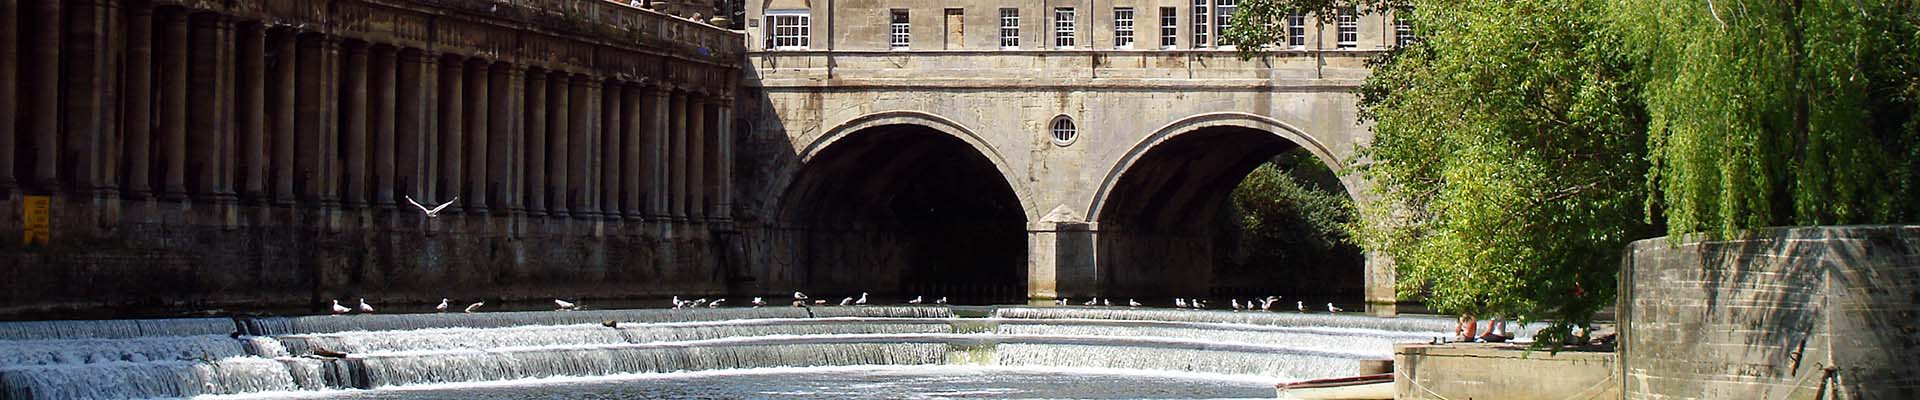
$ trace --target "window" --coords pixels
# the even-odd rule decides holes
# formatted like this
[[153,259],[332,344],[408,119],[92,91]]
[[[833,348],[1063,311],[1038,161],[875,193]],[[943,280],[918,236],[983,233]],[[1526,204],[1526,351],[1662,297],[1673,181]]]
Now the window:
[[808,10],[769,10],[765,15],[767,26],[771,32],[768,36],[768,48],[775,50],[806,50],[809,46],[809,17]]
[[1020,37],[1019,30],[1019,10],[1015,8],[1002,8],[1000,11],[1000,47],[1003,49],[1015,49],[1019,48]]
[[1395,12],[1394,29],[1396,46],[1405,46],[1417,40],[1410,21],[1405,17],[1405,13],[1411,12],[1411,10],[1403,9]]
[[1215,16],[1216,20],[1214,25],[1215,31],[1214,36],[1218,42],[1218,46],[1222,48],[1230,48],[1232,44],[1225,41],[1227,29],[1231,26],[1231,18],[1237,8],[1236,0],[1215,0],[1216,5]]
[[1121,49],[1132,49],[1134,46],[1134,8],[1116,8],[1114,12],[1115,40],[1115,47]]
[[1075,45],[1075,21],[1076,17],[1075,10],[1070,7],[1063,7],[1054,9],[1055,19],[1055,47],[1062,49],[1072,49]]
[[896,9],[891,10],[889,44],[891,49],[898,50],[903,50],[908,48],[910,44],[910,27],[908,11],[903,9]]
[[1306,46],[1306,40],[1307,22],[1304,14],[1292,14],[1287,17],[1287,42],[1290,48],[1295,49],[1304,49]]
[[1159,12],[1160,22],[1161,40],[1160,47],[1163,49],[1172,49],[1177,47],[1177,7],[1161,7]]
[[1209,47],[1210,43],[1209,38],[1210,26],[1210,8],[1207,0],[1194,0],[1194,14],[1192,18],[1194,26],[1192,31],[1194,36],[1192,46],[1194,48],[1202,48]]
[[1337,23],[1337,47],[1341,49],[1352,49],[1357,47],[1358,17],[1353,7],[1350,7],[1340,9],[1336,19]]
[[1064,115],[1055,118],[1050,125],[1050,133],[1053,143],[1059,146],[1067,146],[1073,144],[1077,139],[1077,130],[1071,118]]

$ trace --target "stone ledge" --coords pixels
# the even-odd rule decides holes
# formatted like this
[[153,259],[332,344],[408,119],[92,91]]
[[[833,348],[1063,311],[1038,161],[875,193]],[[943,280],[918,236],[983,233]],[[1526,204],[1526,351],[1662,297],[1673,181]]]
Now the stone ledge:
[[1621,399],[1619,381],[1614,377],[1618,370],[1615,353],[1564,351],[1553,353],[1542,351],[1529,351],[1518,345],[1459,343],[1446,345],[1406,344],[1395,345],[1394,362],[1396,399],[1602,399]]

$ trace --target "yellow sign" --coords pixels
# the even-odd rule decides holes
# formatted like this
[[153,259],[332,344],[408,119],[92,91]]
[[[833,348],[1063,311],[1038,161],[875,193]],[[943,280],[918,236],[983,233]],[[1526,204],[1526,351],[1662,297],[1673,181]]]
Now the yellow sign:
[[23,204],[23,225],[24,231],[23,244],[30,245],[35,243],[46,244],[50,243],[51,231],[50,208],[50,198],[46,196],[25,196]]

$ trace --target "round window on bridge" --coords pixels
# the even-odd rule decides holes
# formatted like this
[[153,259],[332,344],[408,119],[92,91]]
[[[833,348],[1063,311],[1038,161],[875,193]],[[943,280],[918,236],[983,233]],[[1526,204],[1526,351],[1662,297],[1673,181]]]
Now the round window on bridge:
[[1055,118],[1050,125],[1050,132],[1052,141],[1055,145],[1064,147],[1072,144],[1078,139],[1077,130],[1071,118],[1064,115]]

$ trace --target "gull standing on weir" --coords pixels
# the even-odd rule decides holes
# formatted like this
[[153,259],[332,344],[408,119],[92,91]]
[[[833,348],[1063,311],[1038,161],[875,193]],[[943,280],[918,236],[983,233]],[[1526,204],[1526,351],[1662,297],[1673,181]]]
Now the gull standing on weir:
[[754,297],[751,303],[754,308],[758,308],[766,304],[762,297]]
[[558,308],[556,311],[565,311],[576,310],[578,306],[576,303],[570,302],[565,301],[561,299],[554,299],[553,301]]
[[371,313],[375,312],[374,307],[367,303],[364,298],[359,298],[358,310],[363,313]]
[[861,296],[855,302],[856,305],[860,305],[865,306],[868,302],[868,292],[862,292]]
[[471,304],[464,308],[463,313],[472,313],[481,307],[485,305],[485,301],[479,301]]
[[436,218],[439,213],[455,202],[459,199],[457,195],[451,200],[438,206],[431,208],[425,206],[408,196],[404,196],[409,203],[423,211],[423,212],[427,218]]
[[338,300],[332,300],[331,312],[336,315],[348,313],[351,309],[340,304],[339,304]]
[[1329,313],[1338,313],[1344,310],[1334,305],[1333,303],[1329,302],[1327,306]]
[[923,303],[923,296],[921,296],[917,295],[916,297],[907,302],[907,304],[913,304],[915,305]]
[[709,308],[719,308],[726,300],[725,298],[721,298],[711,302],[706,306]]
[[838,304],[841,306],[851,306],[855,299],[852,297],[846,297]]
[[1137,307],[1135,308],[1142,306],[1142,304],[1135,300],[1130,298],[1128,302],[1129,307]]
[[1302,312],[1303,313],[1307,312],[1307,308],[1304,305],[1304,301],[1296,301],[1296,308],[1298,312]]
[[449,309],[450,303],[449,305],[450,299],[443,298],[441,302],[435,307],[436,312],[444,313]]

